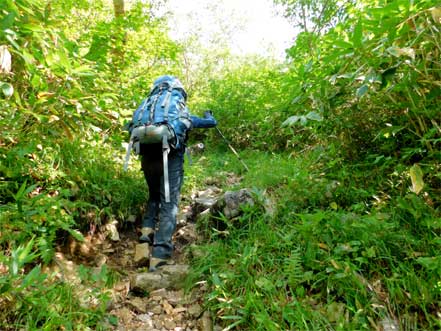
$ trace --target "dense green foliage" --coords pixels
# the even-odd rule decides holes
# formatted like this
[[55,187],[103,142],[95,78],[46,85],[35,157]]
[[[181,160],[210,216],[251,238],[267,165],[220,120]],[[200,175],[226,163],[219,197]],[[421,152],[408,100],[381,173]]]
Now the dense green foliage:
[[[245,209],[243,215],[230,223],[225,231],[214,231],[201,224],[210,241],[201,249],[194,262],[194,278],[189,279],[191,284],[203,274],[213,286],[207,296],[207,306],[219,313],[217,317],[227,325],[236,325],[239,330],[373,330],[389,320],[395,320],[402,330],[437,329],[439,322],[437,315],[440,299],[440,258],[439,212],[429,207],[413,193],[393,198],[395,206],[385,201],[372,201],[372,206],[366,206],[375,189],[365,187],[342,171],[338,175],[346,184],[332,179],[338,174],[326,175],[318,162],[321,158],[321,151],[310,152],[295,158],[285,155],[271,156],[258,151],[246,153],[245,160],[252,171],[245,174],[243,185],[256,187],[256,199],[262,203]],[[216,152],[218,171],[234,172],[240,170],[240,166],[234,156]],[[278,211],[273,217],[266,211],[268,204]]]
[[[243,175],[243,182],[227,188],[252,187],[260,204],[245,209],[243,214],[222,232],[211,230],[209,223],[200,225],[208,240],[196,259],[189,283],[207,279],[209,286],[205,304],[225,328],[241,330],[375,330],[392,320],[404,330],[434,330],[440,328],[441,296],[441,124],[439,105],[441,98],[441,9],[435,0],[385,0],[341,1],[280,0],[292,21],[302,29],[284,62],[254,56],[237,58],[224,49],[217,50],[187,41],[180,45],[168,38],[165,18],[158,17],[153,6],[141,1],[133,3],[123,17],[115,18],[111,5],[105,1],[82,1],[3,0],[0,9],[0,203],[0,329],[104,329],[106,296],[103,290],[110,278],[105,268],[93,275],[83,269],[82,281],[94,288],[99,305],[86,307],[72,285],[44,273],[44,266],[52,262],[56,247],[70,235],[80,241],[87,230],[117,219],[122,228],[127,217],[141,213],[147,192],[135,159],[128,173],[121,172],[126,134],[122,128],[156,76],[165,73],[179,75],[189,90],[191,110],[213,109],[223,133],[240,152],[251,171],[246,172],[215,131],[192,134],[193,140],[207,139],[210,150],[191,167],[187,167],[184,195],[204,185],[204,177],[211,176],[223,181],[226,172]],[[268,202],[274,211],[268,214]]]
[[[125,118],[145,92],[145,83],[160,71],[153,63],[173,64],[177,47],[168,37],[162,20],[153,17],[146,7],[139,4],[131,9],[124,20],[113,19],[113,10],[105,1],[94,1],[92,8],[89,1],[51,3],[24,0],[20,1],[2,1],[0,19],[0,42],[2,46],[0,80],[2,91],[0,99],[0,119],[2,128],[0,170],[0,263],[2,267],[15,265],[15,271],[10,267],[2,268],[0,311],[1,329],[14,329],[23,327],[29,330],[56,329],[62,325],[70,329],[83,329],[101,324],[106,302],[91,310],[79,304],[71,285],[57,282],[41,273],[38,264],[52,262],[56,246],[70,235],[79,240],[89,228],[117,219],[121,221],[138,212],[145,198],[144,184],[135,173],[124,174],[121,170],[124,136],[119,135]],[[51,304],[56,302],[61,307],[52,312]],[[37,265],[28,275],[30,265]],[[27,242],[26,251],[21,247]]]
[[[340,7],[338,20],[326,21],[315,32],[305,27],[288,53],[288,67],[269,67],[244,64],[211,83],[214,99],[210,105],[224,121],[220,124],[236,145],[257,149],[246,160],[253,170],[246,176],[244,185],[266,190],[278,201],[277,216],[273,218],[264,217],[260,208],[248,210],[238,222],[246,227],[231,226],[226,237],[221,240],[216,234],[202,258],[196,261],[196,270],[208,276],[213,287],[207,302],[228,325],[251,330],[312,329],[377,329],[392,320],[403,330],[439,329],[441,261],[440,257],[441,160],[440,99],[440,10],[434,1],[360,1]],[[286,1],[289,16],[300,6],[314,7],[320,2]],[[240,165],[233,167],[231,160],[211,163],[223,170],[240,171]],[[320,17],[306,17],[313,22]]]

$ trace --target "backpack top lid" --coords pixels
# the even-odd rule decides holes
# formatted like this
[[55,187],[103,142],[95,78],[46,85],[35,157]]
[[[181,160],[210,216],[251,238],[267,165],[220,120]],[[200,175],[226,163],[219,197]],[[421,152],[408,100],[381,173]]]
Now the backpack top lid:
[[173,88],[174,89],[178,89],[182,94],[185,100],[187,100],[187,94],[185,90],[183,85],[177,77],[170,75],[163,75],[156,79],[154,82],[152,90],[150,93],[151,94],[155,93],[157,89],[161,86],[167,85]]

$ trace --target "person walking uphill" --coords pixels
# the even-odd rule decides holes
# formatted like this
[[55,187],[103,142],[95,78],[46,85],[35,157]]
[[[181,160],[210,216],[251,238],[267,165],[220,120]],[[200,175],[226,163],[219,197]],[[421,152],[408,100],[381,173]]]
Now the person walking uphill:
[[173,251],[172,236],[175,230],[181,188],[183,183],[185,145],[189,131],[194,128],[211,128],[216,126],[217,122],[210,111],[206,111],[203,118],[191,115],[186,105],[187,94],[179,79],[173,76],[166,75],[160,77],[154,81],[152,90],[148,96],[134,112],[132,120],[129,124],[130,140],[126,160],[126,168],[131,149],[141,156],[141,166],[148,186],[149,196],[146,212],[143,217],[140,241],[148,243],[153,246],[150,259],[149,270],[154,271],[170,259]]

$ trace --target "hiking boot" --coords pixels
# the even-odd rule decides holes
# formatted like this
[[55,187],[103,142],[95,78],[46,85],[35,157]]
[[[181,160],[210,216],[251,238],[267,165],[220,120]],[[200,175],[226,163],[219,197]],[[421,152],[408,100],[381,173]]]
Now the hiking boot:
[[170,259],[164,259],[160,258],[150,257],[149,270],[149,272],[153,272],[157,270],[159,267],[172,263]]
[[143,227],[141,230],[141,235],[139,238],[139,240],[140,242],[152,244],[153,243],[154,229],[149,227]]

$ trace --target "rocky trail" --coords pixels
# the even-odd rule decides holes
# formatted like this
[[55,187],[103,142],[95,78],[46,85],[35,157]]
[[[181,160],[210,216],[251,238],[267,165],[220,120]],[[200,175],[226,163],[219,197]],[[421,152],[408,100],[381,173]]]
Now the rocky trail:
[[[74,284],[88,306],[97,304],[93,290],[87,287],[77,276],[80,265],[84,264],[99,272],[104,265],[119,275],[117,281],[109,292],[111,299],[107,309],[111,318],[108,322],[109,329],[119,331],[139,331],[143,330],[160,331],[200,331],[223,330],[220,326],[213,322],[213,318],[210,313],[204,306],[203,295],[207,288],[206,282],[202,281],[193,285],[190,291],[184,291],[184,281],[189,272],[188,254],[202,239],[197,230],[198,222],[216,209],[221,209],[223,214],[233,218],[239,214],[242,203],[253,203],[250,191],[243,189],[236,192],[223,192],[216,186],[212,185],[181,202],[181,208],[177,220],[177,229],[174,236],[175,251],[172,264],[164,266],[153,272],[148,272],[148,244],[138,243],[139,229],[136,217],[132,216],[125,229],[118,229],[117,224],[111,223],[103,227],[103,231],[89,234],[84,242],[72,240],[57,253],[52,272],[58,272],[59,277]],[[229,175],[230,180],[240,181],[240,179]]]
[[[147,263],[144,258],[145,254],[145,244],[139,245],[137,239],[137,234],[128,232],[121,234],[121,240],[112,246],[114,250],[106,265],[115,270],[121,270],[124,275],[113,289],[112,303],[109,309],[109,313],[118,319],[118,324],[113,329],[118,331],[141,330],[213,330],[211,318],[208,313],[203,311],[202,293],[204,289],[202,285],[196,287],[189,293],[185,293],[182,282],[187,274],[189,268],[187,264],[183,246],[176,249],[172,265],[167,265],[154,272],[148,272]],[[189,245],[193,238],[187,237]],[[185,227],[181,227],[181,233]],[[193,223],[190,227],[194,227]]]

